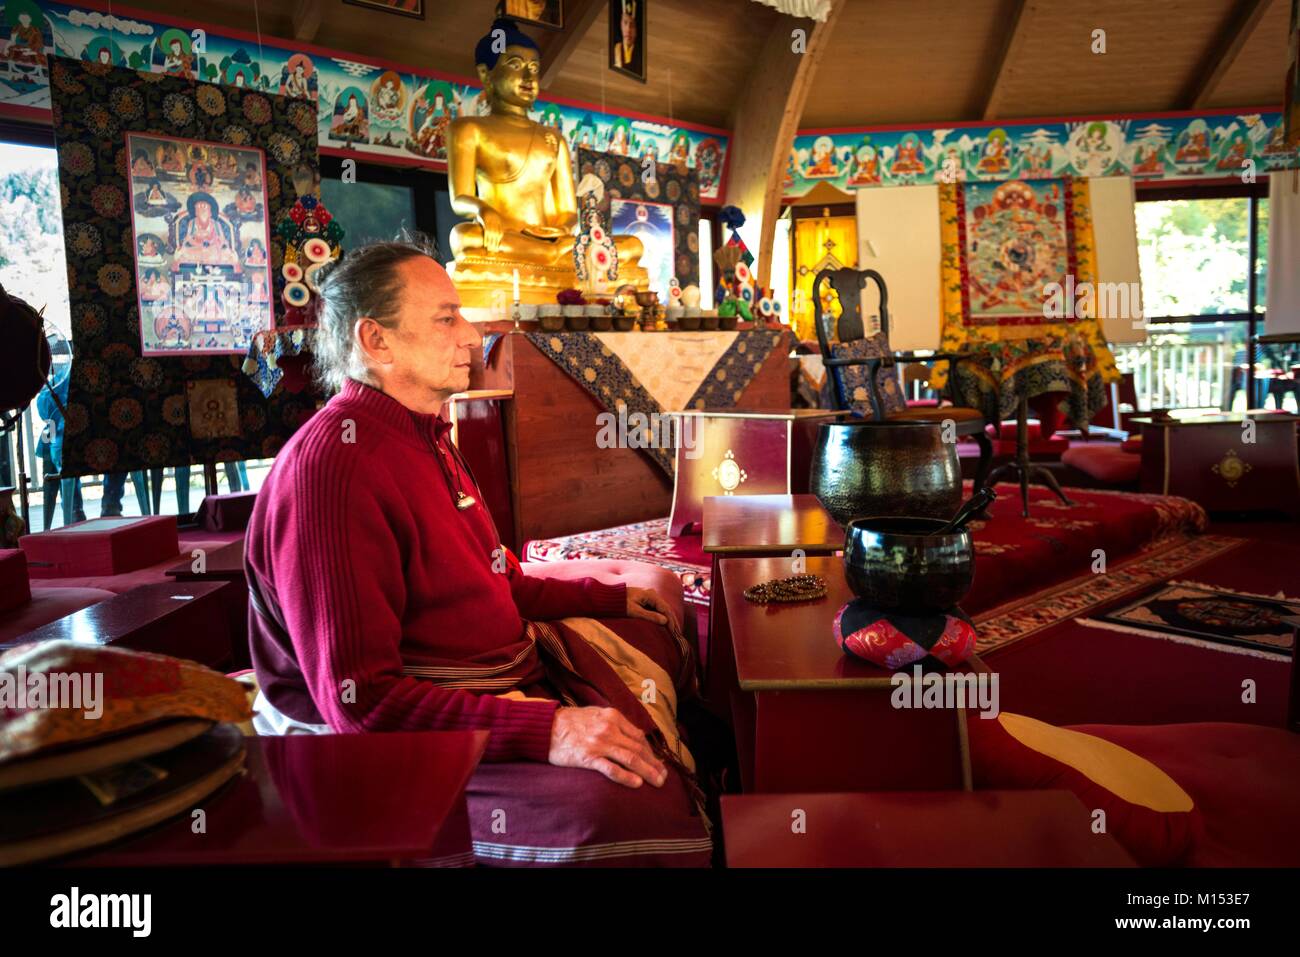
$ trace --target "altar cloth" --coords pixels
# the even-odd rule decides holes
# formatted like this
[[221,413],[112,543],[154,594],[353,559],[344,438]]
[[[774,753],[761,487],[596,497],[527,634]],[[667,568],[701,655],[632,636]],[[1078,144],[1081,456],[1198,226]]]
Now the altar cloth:
[[[633,414],[642,414],[653,433],[655,417],[682,410],[726,410],[735,408],[744,392],[784,337],[785,329],[756,329],[735,331],[611,333],[566,331],[524,333],[530,341],[595,399],[607,411],[634,425]],[[674,468],[674,451],[671,443],[661,441],[642,449],[670,478]],[[486,365],[501,334],[486,336],[483,348]]]

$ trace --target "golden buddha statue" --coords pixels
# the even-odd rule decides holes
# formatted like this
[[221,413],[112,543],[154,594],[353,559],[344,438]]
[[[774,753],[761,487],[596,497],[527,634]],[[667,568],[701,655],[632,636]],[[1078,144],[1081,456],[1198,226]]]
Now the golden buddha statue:
[[[450,234],[454,262],[449,270],[465,306],[485,306],[510,299],[513,280],[517,272],[521,303],[552,303],[557,292],[577,285],[573,255],[577,217],[575,181],[569,147],[561,131],[534,121],[527,114],[538,96],[540,63],[538,46],[509,20],[498,20],[476,47],[477,70],[491,112],[486,116],[463,116],[451,122],[448,132],[448,169],[452,209],[470,221],[456,225]],[[648,273],[639,265],[644,246],[637,237],[615,236],[620,282],[648,289]]]

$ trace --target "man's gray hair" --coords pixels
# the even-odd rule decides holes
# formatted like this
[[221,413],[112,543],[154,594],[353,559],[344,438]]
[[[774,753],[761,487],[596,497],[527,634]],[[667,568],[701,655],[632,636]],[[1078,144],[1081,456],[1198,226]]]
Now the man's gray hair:
[[314,338],[315,376],[327,395],[340,391],[349,378],[374,385],[354,342],[354,327],[358,319],[368,316],[389,329],[395,325],[403,283],[399,270],[402,263],[421,256],[437,259],[436,245],[422,234],[404,231],[396,240],[367,243],[351,249],[340,259],[320,270],[325,275],[316,281],[320,300],[319,324]]

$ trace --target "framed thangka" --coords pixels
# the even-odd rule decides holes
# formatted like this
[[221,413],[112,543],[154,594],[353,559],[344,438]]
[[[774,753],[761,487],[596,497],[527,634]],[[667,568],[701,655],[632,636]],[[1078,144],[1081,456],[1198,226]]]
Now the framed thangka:
[[584,149],[577,150],[579,193],[583,194],[582,181],[590,175],[600,182],[599,199],[594,205],[600,220],[613,235],[634,235],[641,239],[645,249],[641,262],[650,274],[651,287],[666,303],[672,278],[683,288],[699,283],[699,237],[700,191],[696,170],[671,162],[659,162],[653,142],[639,142],[639,152],[628,155]]
[[563,30],[563,0],[503,0],[498,5],[498,16],[504,16],[520,22],[556,30]]
[[131,214],[142,355],[246,353],[253,336],[274,326],[268,249],[270,244],[265,155],[260,148],[128,132],[126,137]]
[[673,207],[667,203],[612,198],[610,205],[611,229],[614,235],[631,235],[641,239],[644,249],[640,263],[649,273],[650,289],[660,294],[662,301],[667,301],[670,286],[674,277],[675,235],[673,220]]

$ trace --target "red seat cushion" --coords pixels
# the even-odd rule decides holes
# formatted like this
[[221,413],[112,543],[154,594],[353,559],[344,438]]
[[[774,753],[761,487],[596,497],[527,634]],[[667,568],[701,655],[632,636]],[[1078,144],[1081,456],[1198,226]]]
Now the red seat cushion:
[[1123,450],[1121,446],[1110,443],[1087,443],[1068,448],[1062,455],[1062,463],[1079,470],[1104,485],[1127,485],[1137,481],[1141,463],[1140,457]]
[[1188,856],[1201,828],[1200,814],[1191,794],[1159,763],[1099,734],[1090,734],[1086,728],[1060,728],[1025,716],[1004,712],[991,719],[972,713],[967,722],[975,787],[979,789],[1064,789],[1073,792],[1093,815],[1094,826],[1102,826],[1144,866],[1167,866],[1180,863]]
[[1132,436],[1124,441],[1120,446],[1124,451],[1129,453],[1140,454],[1142,450],[1142,435]]
[[1193,866],[1300,867],[1300,735],[1279,728],[1231,723],[1188,723],[1169,725],[1111,725],[1077,726],[1073,729],[1107,739],[1153,762],[1175,779],[1191,795],[1205,825],[1185,863]]

